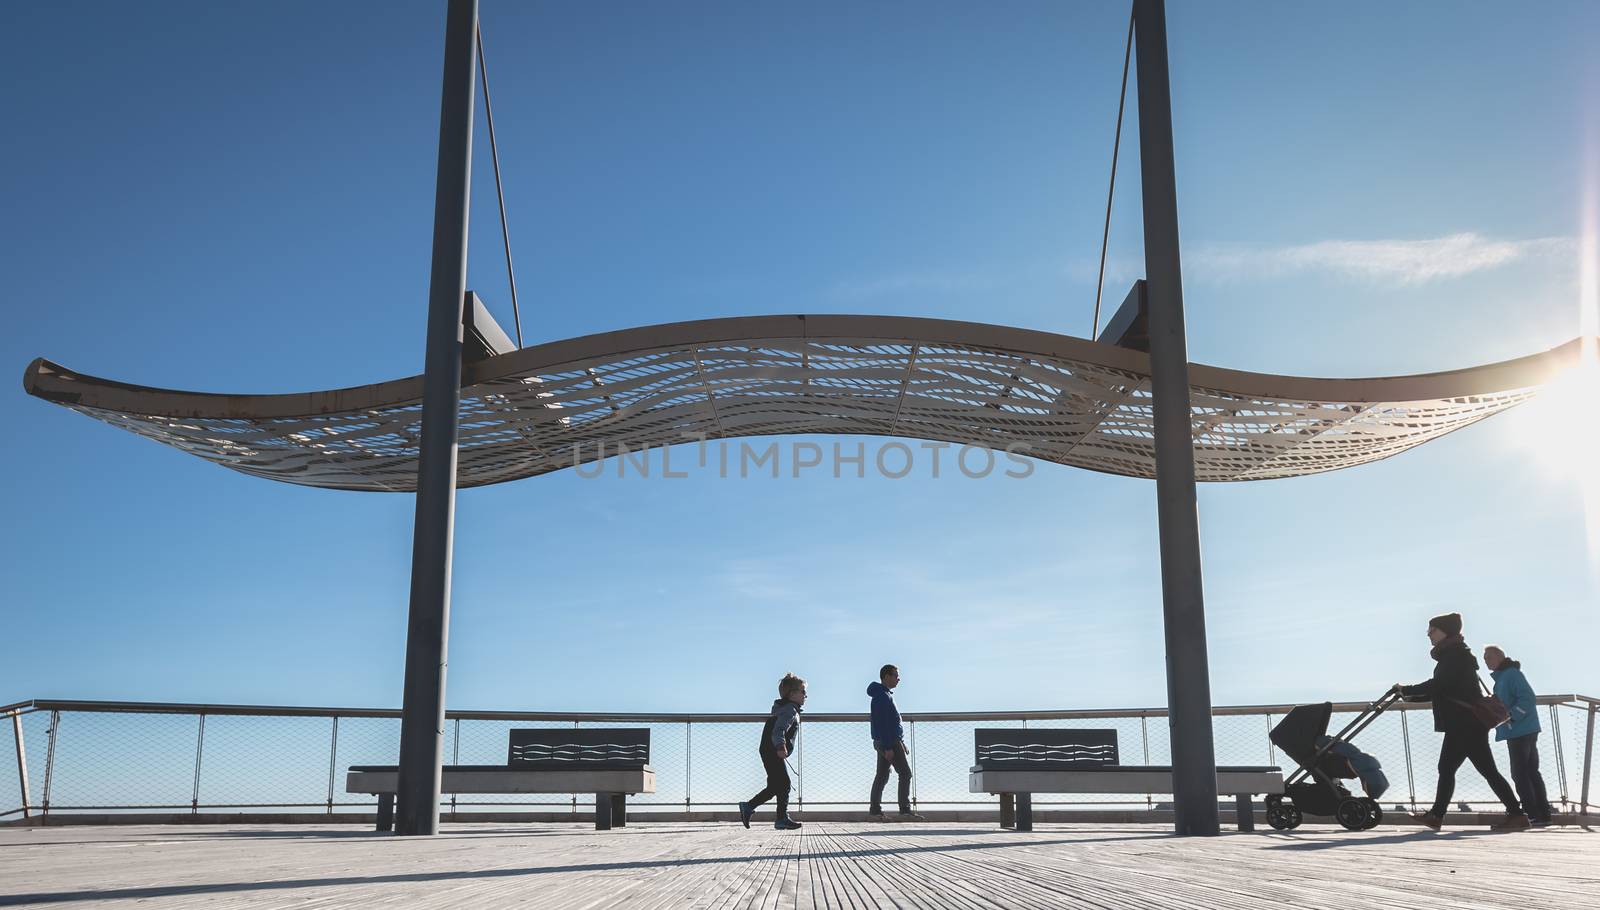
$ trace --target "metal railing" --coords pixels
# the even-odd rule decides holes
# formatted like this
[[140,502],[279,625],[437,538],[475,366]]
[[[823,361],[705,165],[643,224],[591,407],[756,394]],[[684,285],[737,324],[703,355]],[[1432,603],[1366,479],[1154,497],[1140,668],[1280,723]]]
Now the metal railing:
[[[375,810],[375,797],[342,793],[341,769],[358,764],[393,764],[398,756],[400,711],[387,709],[35,700],[0,707],[11,728],[16,762],[0,762],[0,822],[58,813],[211,813],[219,810],[331,815]],[[449,763],[496,764],[504,762],[511,727],[649,727],[658,792],[629,801],[639,811],[685,813],[729,810],[763,784],[755,746],[765,715],[449,711],[444,752]],[[967,772],[973,761],[973,727],[1040,725],[1116,729],[1123,760],[1165,765],[1169,748],[1165,709],[915,713],[905,715],[913,772],[913,799],[920,810],[987,808],[993,800],[967,792]],[[874,765],[866,714],[806,714],[793,761],[797,808],[840,810],[865,807]],[[1593,744],[1599,700],[1586,695],[1542,696],[1541,764],[1552,802],[1562,811],[1590,813]],[[1384,714],[1359,737],[1359,747],[1379,758],[1392,782],[1383,804],[1408,807],[1432,803],[1439,740],[1425,705],[1400,703]],[[1268,731],[1293,705],[1217,706],[1213,721],[1218,764],[1289,764],[1268,740]],[[575,794],[514,799],[449,798],[449,812],[584,811],[587,797]],[[1167,797],[1155,794],[1139,797],[1059,796],[1036,806],[1156,810]],[[1487,807],[1495,802],[1482,778],[1468,771],[1458,775],[1457,802]],[[1365,702],[1335,703],[1331,730],[1367,706]]]

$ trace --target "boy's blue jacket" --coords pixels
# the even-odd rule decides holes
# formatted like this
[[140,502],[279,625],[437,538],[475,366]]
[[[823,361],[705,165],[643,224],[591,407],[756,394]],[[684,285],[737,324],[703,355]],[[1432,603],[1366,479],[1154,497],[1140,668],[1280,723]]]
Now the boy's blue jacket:
[[871,699],[871,736],[876,748],[883,749],[891,748],[904,739],[904,730],[900,714],[894,702],[892,691],[876,680],[868,686],[866,692]]
[[1496,728],[1496,740],[1501,741],[1539,732],[1541,728],[1538,717],[1535,693],[1520,668],[1520,661],[1503,661],[1498,669],[1490,672],[1494,682],[1493,693],[1507,708],[1510,716],[1508,721]]

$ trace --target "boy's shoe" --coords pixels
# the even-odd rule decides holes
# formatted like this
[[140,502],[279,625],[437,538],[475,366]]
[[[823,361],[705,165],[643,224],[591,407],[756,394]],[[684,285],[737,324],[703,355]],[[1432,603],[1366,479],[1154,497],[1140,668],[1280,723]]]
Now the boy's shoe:
[[797,830],[803,827],[802,823],[790,817],[785,816],[777,819],[774,824],[775,830]]
[[1530,822],[1526,814],[1508,814],[1499,821],[1491,825],[1491,830],[1504,832],[1524,830],[1530,828]]
[[1529,826],[1532,828],[1544,828],[1549,827],[1552,823],[1551,819],[1545,818],[1529,818]]
[[1442,822],[1440,818],[1432,814],[1431,811],[1420,812],[1412,813],[1411,818],[1423,825],[1435,831],[1441,830]]
[[897,813],[897,820],[902,821],[924,821],[927,819],[922,814],[909,810],[902,810]]
[[874,807],[869,809],[867,813],[870,819],[874,821],[885,821],[886,817],[881,807]]
[[738,808],[740,820],[745,828],[750,828],[750,822],[754,811],[752,806],[747,802],[740,802]]

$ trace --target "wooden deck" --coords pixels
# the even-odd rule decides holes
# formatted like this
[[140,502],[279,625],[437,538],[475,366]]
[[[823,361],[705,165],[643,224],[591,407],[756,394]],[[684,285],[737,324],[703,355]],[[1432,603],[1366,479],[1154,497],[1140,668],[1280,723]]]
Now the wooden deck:
[[1331,826],[1181,840],[1157,826],[1042,826],[1027,835],[953,823],[873,824],[815,822],[797,833],[727,824],[655,823],[601,833],[577,824],[451,825],[439,837],[408,839],[380,835],[352,826],[122,826],[0,829],[0,906],[304,907],[769,908],[1027,908],[1092,907],[1104,910],[1176,908],[1334,908],[1338,910],[1456,908],[1491,910],[1600,907],[1600,833],[1573,827],[1497,835],[1478,828],[1437,833],[1388,826],[1356,835]]

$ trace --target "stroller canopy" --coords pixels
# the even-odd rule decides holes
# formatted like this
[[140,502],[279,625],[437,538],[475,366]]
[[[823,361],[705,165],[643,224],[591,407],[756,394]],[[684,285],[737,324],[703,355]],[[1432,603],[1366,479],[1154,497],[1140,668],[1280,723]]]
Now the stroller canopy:
[[[1292,708],[1269,733],[1270,740],[1301,767],[1310,768],[1316,755],[1318,739],[1325,734],[1332,712],[1331,701],[1318,704],[1303,705]],[[1330,777],[1348,779],[1356,776],[1348,760],[1330,752],[1324,754],[1318,764],[1318,769]]]

